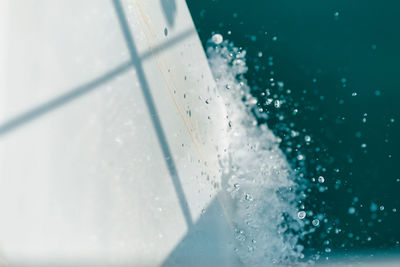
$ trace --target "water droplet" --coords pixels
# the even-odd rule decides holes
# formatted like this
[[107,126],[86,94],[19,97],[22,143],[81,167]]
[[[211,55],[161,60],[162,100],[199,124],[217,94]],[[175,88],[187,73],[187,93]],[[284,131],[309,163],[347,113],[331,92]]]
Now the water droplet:
[[249,201],[253,201],[253,198],[250,194],[246,193],[245,196],[245,200]]
[[370,211],[372,212],[376,212],[378,208],[377,204],[373,202],[372,202],[370,206]]
[[212,41],[216,44],[221,44],[223,41],[223,36],[220,34],[214,34],[211,39],[212,39]]
[[348,213],[352,215],[353,214],[357,211],[356,210],[354,207],[349,207],[348,212]]
[[235,232],[235,236],[238,241],[244,241],[246,240],[246,236],[244,231],[242,230],[238,231],[240,230],[236,230]]
[[361,143],[361,148],[366,148],[367,146],[366,142],[365,144],[364,142],[362,145]]
[[299,211],[301,212],[297,212],[299,213],[297,214],[299,219],[304,219],[306,216],[306,212],[304,211]]
[[335,12],[334,13],[334,18],[337,19],[338,19],[339,15],[339,12],[337,11]]

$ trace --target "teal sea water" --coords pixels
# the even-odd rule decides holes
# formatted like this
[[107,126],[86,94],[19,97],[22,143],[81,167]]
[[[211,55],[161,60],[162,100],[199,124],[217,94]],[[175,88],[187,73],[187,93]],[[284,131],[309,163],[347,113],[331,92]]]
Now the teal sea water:
[[280,1],[196,0],[186,0],[204,46],[215,32],[246,51],[248,71],[245,76],[253,94],[258,100],[258,108],[254,112],[259,124],[266,124],[282,140],[280,147],[299,176],[304,178],[303,186],[304,198],[297,206],[306,212],[304,220],[310,233],[301,239],[307,256],[320,255],[324,258],[337,254],[367,252],[371,254],[390,251],[398,253],[400,248],[400,55],[400,15],[400,2],[394,0],[386,1],[370,0],[303,1],[285,0]]

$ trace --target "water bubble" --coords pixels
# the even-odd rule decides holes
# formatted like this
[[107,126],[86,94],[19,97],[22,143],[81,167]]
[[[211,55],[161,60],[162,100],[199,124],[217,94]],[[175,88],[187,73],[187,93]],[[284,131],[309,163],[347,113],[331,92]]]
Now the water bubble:
[[312,141],[311,140],[311,137],[308,135],[305,136],[305,141],[308,142]]
[[227,90],[231,89],[231,87],[228,83],[225,87]]
[[223,41],[223,36],[220,34],[214,34],[211,39],[215,44],[221,44]]
[[164,35],[167,36],[168,34],[168,30],[166,26],[164,29]]
[[262,57],[263,53],[261,51],[259,52],[258,53],[258,57]]
[[275,108],[280,108],[281,104],[281,101],[277,100],[275,100],[274,104]]
[[353,91],[352,96],[357,96],[357,92],[354,92]]
[[325,181],[324,177],[323,176],[319,176],[318,179],[319,184],[320,183],[324,183]]
[[297,214],[299,219],[301,219],[301,220],[305,218],[306,216],[306,212],[304,211],[299,211],[301,212],[297,212],[299,213]]

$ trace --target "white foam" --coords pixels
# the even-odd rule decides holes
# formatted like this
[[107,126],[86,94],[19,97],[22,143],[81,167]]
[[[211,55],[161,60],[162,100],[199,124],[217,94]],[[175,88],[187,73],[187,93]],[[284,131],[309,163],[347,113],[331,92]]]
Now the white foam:
[[303,247],[298,244],[299,237],[305,224],[297,216],[299,211],[295,203],[300,199],[296,193],[297,186],[294,180],[294,174],[279,146],[280,139],[274,135],[266,125],[258,125],[251,111],[257,106],[257,100],[250,95],[250,89],[243,75],[247,72],[245,53],[226,41],[218,45],[210,39],[207,51],[210,66],[217,84],[218,93],[224,100],[228,113],[227,137],[229,141],[229,147],[220,155],[223,172],[222,185],[223,190],[229,194],[232,200],[232,208],[230,212],[237,242],[236,251],[242,262],[246,265],[257,265],[264,266],[272,263],[293,264],[303,257],[302,252]]

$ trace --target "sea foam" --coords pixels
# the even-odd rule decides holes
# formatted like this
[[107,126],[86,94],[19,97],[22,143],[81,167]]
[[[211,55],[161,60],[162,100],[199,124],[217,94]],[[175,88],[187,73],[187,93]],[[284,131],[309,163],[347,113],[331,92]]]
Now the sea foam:
[[216,42],[211,38],[207,46],[207,55],[211,69],[217,84],[218,93],[223,99],[226,106],[228,118],[227,135],[229,146],[220,157],[220,163],[223,171],[222,180],[222,189],[231,198],[232,206],[229,215],[232,221],[236,241],[235,250],[243,264],[254,266],[264,266],[275,263],[280,264],[298,264],[304,256],[302,252],[303,248],[299,243],[299,239],[304,233],[304,219],[298,216],[300,211],[297,206],[301,197],[298,191],[298,179],[279,147],[280,140],[265,124],[259,125],[254,115],[257,111],[257,99],[251,95],[250,89],[244,76],[248,69],[246,65],[246,53],[227,41]]

